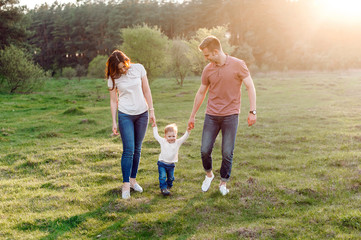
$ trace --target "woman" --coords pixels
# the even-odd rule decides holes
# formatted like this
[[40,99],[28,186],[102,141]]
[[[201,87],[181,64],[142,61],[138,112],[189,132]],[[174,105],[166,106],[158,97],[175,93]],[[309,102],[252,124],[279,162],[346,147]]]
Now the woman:
[[148,121],[148,109],[150,121],[155,125],[155,118],[151,92],[144,67],[140,64],[135,64],[131,63],[129,58],[121,51],[115,50],[108,59],[106,65],[106,76],[108,80],[108,84],[110,95],[110,105],[113,125],[112,128],[113,134],[118,135],[116,117],[118,113],[119,130],[123,144],[123,151],[121,160],[121,164],[123,179],[122,194],[122,198],[126,199],[130,198],[130,187],[138,192],[143,192],[142,187],[136,182],[136,178],[141,152],[142,143],[147,129]]

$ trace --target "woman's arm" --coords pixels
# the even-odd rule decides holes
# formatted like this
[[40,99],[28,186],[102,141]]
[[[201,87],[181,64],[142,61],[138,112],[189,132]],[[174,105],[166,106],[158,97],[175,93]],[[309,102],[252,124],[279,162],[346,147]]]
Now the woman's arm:
[[156,123],[156,121],[155,117],[153,104],[151,92],[147,76],[146,75],[141,78],[142,82],[142,88],[145,99],[148,105],[149,110],[149,114],[150,122],[152,122],[152,127],[154,127]]
[[109,91],[110,95],[110,106],[112,118],[112,130],[114,135],[119,135],[119,133],[117,131],[117,119],[116,121],[118,105],[117,91],[115,87],[112,91]]

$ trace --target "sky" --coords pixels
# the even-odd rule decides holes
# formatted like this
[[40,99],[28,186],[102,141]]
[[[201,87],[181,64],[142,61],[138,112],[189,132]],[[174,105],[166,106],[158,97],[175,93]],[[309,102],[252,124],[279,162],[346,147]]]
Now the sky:
[[[50,5],[56,1],[54,0],[21,0],[19,1],[21,6],[26,5],[29,9],[33,9],[36,5],[40,5],[39,6],[42,4],[47,3]],[[56,0],[60,3],[76,3],[76,0]]]
[[[50,5],[56,1],[56,0],[21,0],[19,1],[21,6],[26,5],[29,9],[33,9],[36,5],[40,6],[41,4],[48,3],[48,5]],[[75,3],[78,1],[74,0],[57,0],[60,3]],[[182,2],[185,0],[174,0],[172,1]]]

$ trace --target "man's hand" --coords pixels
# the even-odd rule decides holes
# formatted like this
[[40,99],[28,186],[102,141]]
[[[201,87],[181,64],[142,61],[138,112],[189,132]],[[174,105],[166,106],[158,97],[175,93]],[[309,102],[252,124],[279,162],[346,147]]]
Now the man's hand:
[[188,129],[191,130],[194,128],[195,118],[194,117],[190,117],[189,121],[188,122]]
[[251,126],[255,124],[257,119],[257,116],[251,113],[249,113],[247,121],[248,121],[248,126]]

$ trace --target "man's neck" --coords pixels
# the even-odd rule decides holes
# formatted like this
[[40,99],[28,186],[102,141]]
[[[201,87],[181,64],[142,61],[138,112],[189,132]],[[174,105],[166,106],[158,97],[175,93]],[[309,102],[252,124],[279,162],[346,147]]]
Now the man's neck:
[[218,66],[221,66],[225,64],[227,57],[227,56],[223,51],[219,53],[219,61],[216,62],[217,67]]

